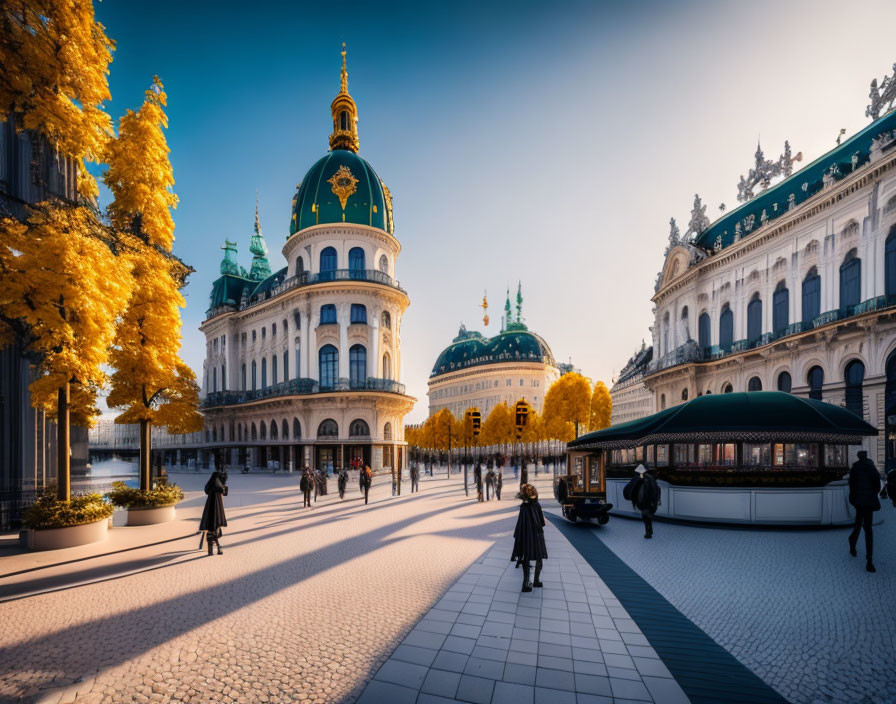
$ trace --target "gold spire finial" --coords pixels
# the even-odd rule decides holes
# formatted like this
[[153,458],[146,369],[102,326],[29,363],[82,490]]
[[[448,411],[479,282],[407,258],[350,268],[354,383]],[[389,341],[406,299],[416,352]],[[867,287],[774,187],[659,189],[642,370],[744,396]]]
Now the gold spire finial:
[[348,91],[347,80],[346,48],[343,41],[341,54],[342,58],[341,79],[340,91],[331,105],[331,110],[333,121],[333,131],[329,139],[331,150],[340,149],[351,151],[357,153],[359,149],[359,142],[357,130],[357,108]]

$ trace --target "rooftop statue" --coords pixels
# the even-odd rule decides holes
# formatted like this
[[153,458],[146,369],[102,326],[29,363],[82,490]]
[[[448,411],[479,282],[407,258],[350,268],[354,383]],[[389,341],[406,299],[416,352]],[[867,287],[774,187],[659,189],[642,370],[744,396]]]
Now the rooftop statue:
[[702,200],[698,194],[695,194],[694,204],[691,213],[691,218],[688,227],[688,234],[692,234],[696,236],[700,234],[709,227],[710,221],[706,214],[706,206],[702,204]]
[[755,196],[754,190],[757,185],[761,185],[763,191],[769,187],[773,178],[783,175],[785,179],[793,173],[793,163],[802,160],[802,152],[793,157],[789,141],[785,141],[783,154],[775,161],[765,159],[764,153],[759,142],[756,149],[754,167],[749,170],[747,177],[741,176],[738,185],[738,194],[737,198],[739,202],[746,202]]
[[869,97],[870,103],[866,108],[866,116],[874,120],[878,119],[882,113],[886,113],[893,108],[896,101],[896,64],[893,65],[893,76],[886,75],[879,84],[876,78],[871,81]]

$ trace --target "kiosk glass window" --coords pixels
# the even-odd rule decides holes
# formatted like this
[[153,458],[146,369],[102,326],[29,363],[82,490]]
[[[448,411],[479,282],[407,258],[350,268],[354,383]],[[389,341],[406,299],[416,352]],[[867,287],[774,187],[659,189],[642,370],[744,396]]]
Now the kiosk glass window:
[[731,467],[735,465],[736,461],[736,445],[733,443],[723,443],[715,446],[715,465],[723,467]]
[[817,443],[797,443],[795,446],[795,463],[797,467],[806,469],[819,467],[818,454],[818,447]]
[[660,444],[656,446],[656,467],[665,467],[669,466],[669,446],[665,444]]
[[674,463],[675,467],[682,467],[693,466],[695,454],[694,449],[694,444],[677,444],[673,445]]
[[754,444],[750,443],[745,443],[743,447],[743,458],[744,464],[751,468],[769,468],[771,465],[771,446],[767,443]]
[[646,448],[646,463],[649,468],[655,466],[655,445],[647,445]]
[[825,451],[824,462],[826,467],[839,467],[846,468],[848,465],[848,454],[846,445],[825,445]]
[[713,459],[713,444],[698,444],[696,447],[696,453],[697,465],[705,467],[706,466],[711,466]]

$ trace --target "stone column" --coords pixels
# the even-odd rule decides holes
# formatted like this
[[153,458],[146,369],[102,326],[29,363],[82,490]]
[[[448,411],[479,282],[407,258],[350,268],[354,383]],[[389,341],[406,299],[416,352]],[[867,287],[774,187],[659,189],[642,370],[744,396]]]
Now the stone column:
[[379,368],[379,312],[371,317],[373,318],[369,322],[368,376],[376,378],[380,377]]
[[316,366],[310,363],[312,352],[310,343],[311,329],[312,325],[317,326],[317,315],[313,319],[309,316],[303,316],[303,324],[301,330],[300,354],[301,364],[301,374],[302,378],[307,378],[318,379],[318,373]]

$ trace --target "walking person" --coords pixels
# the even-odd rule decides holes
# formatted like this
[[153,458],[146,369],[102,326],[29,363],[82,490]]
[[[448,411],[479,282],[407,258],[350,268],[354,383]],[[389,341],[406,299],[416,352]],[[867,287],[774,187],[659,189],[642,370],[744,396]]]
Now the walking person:
[[474,482],[476,487],[477,497],[478,502],[483,502],[483,490],[482,471],[482,467],[480,463],[477,463],[474,469]]
[[411,489],[411,493],[419,492],[419,468],[416,462],[410,468]]
[[213,555],[213,545],[217,545],[217,555],[223,554],[219,539],[222,527],[226,527],[227,523],[223,505],[223,497],[228,494],[227,480],[228,476],[226,470],[220,468],[220,459],[216,453],[215,460],[216,467],[204,488],[207,497],[199,527],[199,532],[204,532],[207,542],[209,556]]
[[316,468],[312,470],[313,488],[314,491],[313,496],[315,504],[318,498],[321,493],[321,476],[320,469]]
[[364,502],[367,506],[369,493],[372,483],[372,471],[368,465],[365,465],[361,472],[361,479],[362,489],[364,496]]
[[328,488],[329,468],[325,467],[323,471],[320,474],[320,493],[323,497],[328,494]]
[[653,534],[652,523],[652,518],[656,511],[661,499],[660,490],[654,477],[649,474],[644,464],[639,464],[636,470],[636,474],[623,490],[624,498],[632,501],[633,508],[640,511],[645,527],[644,539],[651,539]]
[[863,450],[857,453],[858,459],[852,466],[849,475],[849,502],[855,509],[856,514],[854,527],[849,537],[850,555],[857,556],[856,547],[860,531],[864,529],[866,554],[866,570],[871,573],[876,572],[873,562],[873,542],[872,523],[873,513],[881,508],[878,496],[881,488],[881,482],[880,475],[874,464],[867,456],[867,452]]
[[346,468],[341,468],[339,472],[337,484],[338,484],[338,491],[340,499],[344,499],[348,478],[348,474]]
[[495,490],[495,474],[494,469],[490,467],[487,472],[486,477],[485,485],[486,493],[486,500],[490,501],[493,494]]
[[311,507],[311,493],[314,481],[309,465],[305,465],[302,471],[302,475],[300,481],[300,488],[303,494],[303,508]]
[[[523,579],[522,592],[531,592],[534,587],[539,588],[543,587],[540,577],[543,565],[543,560],[548,558],[544,536],[545,519],[538,498],[537,490],[530,484],[522,484],[518,497],[521,501],[520,509],[514,533],[514,546],[510,560],[517,560],[517,567],[522,566],[523,570]],[[535,561],[534,583],[529,581],[531,559]]]
[[495,487],[495,492],[496,498],[499,502],[501,499],[501,493],[503,482],[503,472],[499,469],[496,474]]

